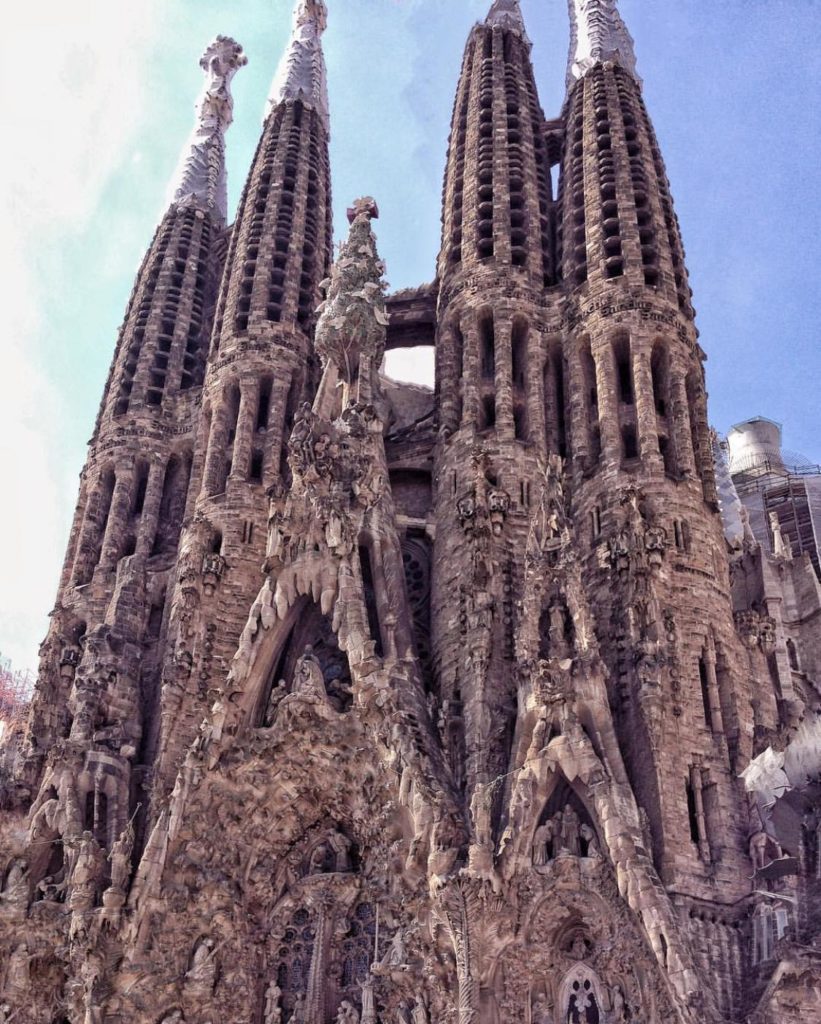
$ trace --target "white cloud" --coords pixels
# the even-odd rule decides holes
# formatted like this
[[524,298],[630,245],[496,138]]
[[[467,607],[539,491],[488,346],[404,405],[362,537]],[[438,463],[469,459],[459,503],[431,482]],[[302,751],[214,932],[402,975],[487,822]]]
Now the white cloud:
[[74,505],[76,481],[61,452],[61,423],[68,408],[47,364],[47,333],[56,328],[43,313],[47,301],[55,302],[43,270],[49,263],[44,254],[57,252],[94,214],[113,172],[125,161],[143,120],[147,56],[157,39],[159,0],[144,0],[139,4],[113,4],[108,0],[76,0],[71,5],[53,0],[35,5],[18,4],[5,13],[0,52],[0,115],[4,128],[4,159],[0,166],[0,306],[3,310],[2,364],[4,373],[0,414],[0,472],[4,499],[0,504],[0,536],[4,541],[3,569],[0,575],[0,650],[21,668],[34,667],[37,645],[47,630],[46,612],[53,602],[68,520]]

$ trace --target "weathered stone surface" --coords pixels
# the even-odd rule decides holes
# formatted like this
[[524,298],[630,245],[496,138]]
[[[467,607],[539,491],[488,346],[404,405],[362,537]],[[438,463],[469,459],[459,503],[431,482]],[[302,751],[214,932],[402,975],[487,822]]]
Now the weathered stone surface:
[[[544,122],[518,2],[499,0],[469,37],[455,107],[444,191],[443,236],[436,283],[386,298],[371,197],[351,204],[349,236],[332,266],[327,108],[321,46],[325,4],[298,3],[293,34],[234,227],[224,233],[217,210],[180,195],[165,216],[136,282],[95,432],[24,745],[0,781],[0,1022],[107,1024],[445,1024],[641,1024],[810,1021],[818,1015],[821,902],[820,590],[810,552],[794,551],[786,517],[751,519],[738,475],[714,461],[703,370],[681,241],[660,154],[613,1],[572,0],[577,64],[563,117]],[[378,373],[385,349],[436,340],[436,391],[399,385]],[[561,164],[560,195],[551,194],[550,167]]]

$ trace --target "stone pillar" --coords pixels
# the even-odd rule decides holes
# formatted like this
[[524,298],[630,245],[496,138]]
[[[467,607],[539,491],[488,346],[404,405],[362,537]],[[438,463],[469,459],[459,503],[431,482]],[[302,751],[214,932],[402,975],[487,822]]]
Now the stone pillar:
[[707,827],[703,796],[703,770],[700,764],[691,766],[690,775],[691,786],[694,794],[699,841],[698,845],[701,858],[707,864],[711,863],[711,854],[707,834]]
[[695,459],[690,424],[687,393],[684,373],[677,368],[671,366],[670,373],[671,422],[673,434],[673,441],[679,469],[683,476],[693,477],[695,473]]
[[638,345],[632,339],[631,350],[639,451],[646,468],[660,472],[664,469],[658,440],[657,416],[654,399],[654,391],[649,352],[645,348]]
[[480,403],[479,382],[481,370],[480,365],[480,340],[479,327],[474,316],[468,318],[466,327],[463,331],[464,339],[464,371],[463,375],[464,395],[462,427],[468,427],[475,430],[479,424]]
[[167,466],[166,462],[153,462],[150,467],[142,515],[137,538],[136,553],[146,557],[151,555],[155,540],[163,494]]
[[616,375],[612,347],[608,341],[601,341],[593,346],[593,357],[596,369],[597,387],[599,402],[599,420],[601,431],[602,455],[604,460],[619,466],[621,459],[621,437],[619,429],[619,414]]
[[529,423],[529,438],[539,451],[546,452],[546,414],[543,370],[544,362],[543,339],[531,324],[528,334],[527,351],[526,389]]
[[578,342],[574,339],[570,339],[565,348],[567,359],[570,425],[569,451],[571,455],[573,468],[577,474],[582,473],[588,462],[590,450],[589,440],[590,434],[587,388],[582,368]]
[[244,377],[240,383],[240,401],[237,422],[236,435],[234,443],[231,476],[231,480],[246,481],[249,475],[255,427],[259,398],[259,381],[257,377]]
[[220,477],[224,467],[229,433],[228,419],[229,415],[229,403],[225,394],[220,394],[219,398],[214,407],[212,416],[210,436],[208,442],[202,491],[205,498],[216,494],[220,483]]
[[102,547],[102,553],[100,564],[103,569],[109,570],[115,567],[119,559],[130,516],[134,475],[134,464],[120,464],[116,470],[116,480],[109,515]]
[[269,426],[267,431],[265,464],[268,468],[266,483],[280,478],[280,468],[282,460],[282,451],[289,439],[285,435],[288,396],[290,391],[294,373],[286,368],[284,374],[275,378],[272,385],[269,418]]
[[708,685],[708,697],[714,732],[724,733],[724,728],[716,664],[717,666],[716,652],[711,643],[705,648],[704,656]]
[[315,935],[312,958],[308,977],[305,1010],[305,1024],[326,1024],[325,996],[328,982],[327,967],[330,942],[334,931],[332,895],[322,893],[316,899]]
[[495,347],[496,430],[499,438],[506,441],[512,441],[515,436],[513,402],[512,359],[512,322],[506,317],[495,317],[494,331]]

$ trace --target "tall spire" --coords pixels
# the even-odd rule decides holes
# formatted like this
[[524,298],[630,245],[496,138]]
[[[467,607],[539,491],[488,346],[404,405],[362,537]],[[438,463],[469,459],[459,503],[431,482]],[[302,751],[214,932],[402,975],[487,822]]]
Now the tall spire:
[[172,183],[173,203],[182,206],[195,206],[213,214],[223,222],[227,221],[227,183],[225,165],[225,133],[233,120],[233,100],[229,89],[236,71],[248,62],[241,46],[230,37],[218,36],[207,48],[199,63],[206,74],[206,83],[197,107],[197,124],[183,152],[179,166]]
[[568,0],[571,24],[571,37],[567,84],[569,89],[599,63],[606,61],[618,63],[639,82],[633,40],[617,9],[617,0]]
[[326,68],[321,41],[321,37],[327,26],[328,13],[324,0],[298,0],[294,10],[291,40],[278,68],[273,82],[269,99],[271,107],[287,100],[301,100],[305,106],[315,109],[321,118],[325,128],[329,131],[329,109]]
[[499,27],[515,31],[525,36],[525,28],[519,0],[494,0],[486,20],[487,25]]

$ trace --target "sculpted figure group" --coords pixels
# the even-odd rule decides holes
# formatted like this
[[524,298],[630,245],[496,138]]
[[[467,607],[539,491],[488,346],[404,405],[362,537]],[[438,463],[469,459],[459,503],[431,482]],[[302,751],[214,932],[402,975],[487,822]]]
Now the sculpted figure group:
[[593,828],[588,824],[581,821],[579,815],[569,803],[563,810],[558,812],[536,830],[533,843],[533,862],[535,866],[542,867],[559,857],[565,855],[595,859],[601,856],[597,837]]

